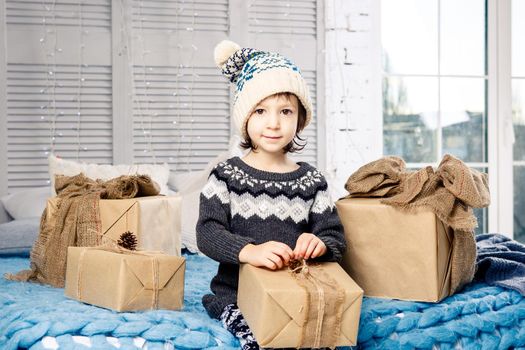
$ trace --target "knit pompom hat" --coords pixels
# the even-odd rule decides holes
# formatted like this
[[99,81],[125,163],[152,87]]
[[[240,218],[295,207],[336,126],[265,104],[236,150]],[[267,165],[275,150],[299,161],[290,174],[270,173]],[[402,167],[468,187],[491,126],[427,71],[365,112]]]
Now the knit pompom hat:
[[295,94],[306,110],[306,120],[305,127],[309,124],[312,118],[312,112],[313,108],[307,84],[297,66],[289,59],[277,53],[267,52],[249,48],[242,48],[237,44],[228,40],[223,40],[215,47],[214,56],[216,64],[235,87],[235,93],[233,109],[233,119],[243,138],[248,138],[245,131],[248,119],[256,105],[265,98],[277,93],[288,92]]

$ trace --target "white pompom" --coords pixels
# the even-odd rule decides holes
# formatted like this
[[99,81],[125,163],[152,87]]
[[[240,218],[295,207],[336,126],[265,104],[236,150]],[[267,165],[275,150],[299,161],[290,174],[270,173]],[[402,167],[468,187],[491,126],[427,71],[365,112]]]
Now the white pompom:
[[228,59],[231,56],[238,50],[241,48],[239,45],[229,40],[224,40],[217,44],[214,50],[214,56],[215,62],[220,69]]

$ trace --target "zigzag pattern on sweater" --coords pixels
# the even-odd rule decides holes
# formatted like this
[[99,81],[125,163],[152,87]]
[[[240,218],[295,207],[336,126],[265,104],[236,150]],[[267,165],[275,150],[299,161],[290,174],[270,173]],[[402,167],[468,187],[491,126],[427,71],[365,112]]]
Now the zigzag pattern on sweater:
[[264,220],[273,215],[281,220],[291,219],[296,223],[304,221],[308,222],[309,212],[321,214],[328,210],[332,210],[334,205],[327,191],[318,191],[314,199],[305,200],[298,196],[290,197],[283,195],[273,197],[265,193],[254,195],[249,192],[245,192],[241,194],[234,192],[229,193],[226,183],[218,178],[213,174],[211,174],[209,180],[203,189],[202,194],[208,199],[216,196],[222,204],[229,204],[232,217],[238,215],[246,219],[256,216]]
[[218,179],[214,173],[212,173],[209,178],[201,193],[208,199],[212,198],[212,197],[216,196],[222,204],[230,204],[230,195],[228,190],[227,185],[223,180]]
[[259,185],[266,189],[274,188],[278,190],[286,189],[293,193],[307,190],[312,187],[319,186],[323,181],[323,174],[317,169],[308,170],[304,175],[297,179],[286,181],[280,181],[259,179],[254,177],[237,166],[226,162],[218,163],[216,170],[219,178],[224,178],[225,181],[229,180],[233,180],[232,183],[236,183],[247,188],[252,188]]

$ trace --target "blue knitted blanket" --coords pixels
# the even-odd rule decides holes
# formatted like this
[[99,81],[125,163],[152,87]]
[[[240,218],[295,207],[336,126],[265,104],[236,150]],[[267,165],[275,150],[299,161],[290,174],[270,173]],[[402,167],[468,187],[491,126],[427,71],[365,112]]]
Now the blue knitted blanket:
[[525,245],[500,234],[482,234],[476,236],[477,253],[477,264],[476,279],[484,281],[491,285],[497,285],[513,289],[525,296]]
[[[238,341],[216,321],[208,317],[201,303],[201,298],[204,293],[209,292],[209,281],[216,271],[218,265],[206,257],[195,255],[184,255],[187,259],[186,270],[184,307],[182,311],[173,311],[161,310],[157,311],[121,313],[85,304],[66,298],[63,289],[54,288],[31,283],[13,282],[0,278],[0,349],[5,350],[22,348],[43,349],[42,338],[46,336],[54,337],[61,349],[89,349],[72,340],[72,335],[88,336],[93,349],[111,349],[115,348],[106,337],[114,337],[118,339],[122,349],[138,349],[134,342],[135,337],[145,338],[148,349],[169,349],[166,344],[177,349],[238,349]],[[0,258],[0,276],[5,272],[16,272],[29,266],[29,258]]]
[[[148,349],[239,349],[238,341],[217,322],[208,317],[201,304],[201,296],[209,291],[209,281],[216,271],[217,264],[208,258],[195,255],[186,255],[187,265],[185,288],[185,305],[182,311],[157,311],[126,313],[119,313],[74,301],[64,297],[63,290],[29,283],[20,283],[0,279],[0,349],[16,349],[20,348],[45,349],[42,338],[53,337],[60,349],[116,349],[111,340],[117,338],[123,350],[140,348],[135,342],[138,337],[144,340]],[[525,348],[525,298],[515,291],[478,283],[468,286],[463,292],[443,300],[440,304],[410,302],[371,298],[364,298],[358,338],[360,349],[426,349],[437,348],[492,349]],[[18,271],[28,266],[29,258],[0,258],[0,273]],[[73,340],[77,336],[83,336],[89,339],[91,347],[83,346]]]

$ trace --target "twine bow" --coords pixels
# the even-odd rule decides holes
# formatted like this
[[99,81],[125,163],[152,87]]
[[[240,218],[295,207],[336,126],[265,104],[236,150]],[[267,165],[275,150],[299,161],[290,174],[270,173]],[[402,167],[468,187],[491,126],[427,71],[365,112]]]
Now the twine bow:
[[291,260],[288,269],[291,274],[295,277],[299,284],[306,291],[306,299],[303,305],[306,314],[301,329],[301,334],[298,341],[297,348],[304,347],[309,347],[318,348],[322,346],[321,341],[323,341],[324,345],[328,344],[330,348],[334,348],[339,337],[340,333],[345,292],[334,279],[329,276],[319,265],[308,265],[306,260],[301,259],[299,260]]

